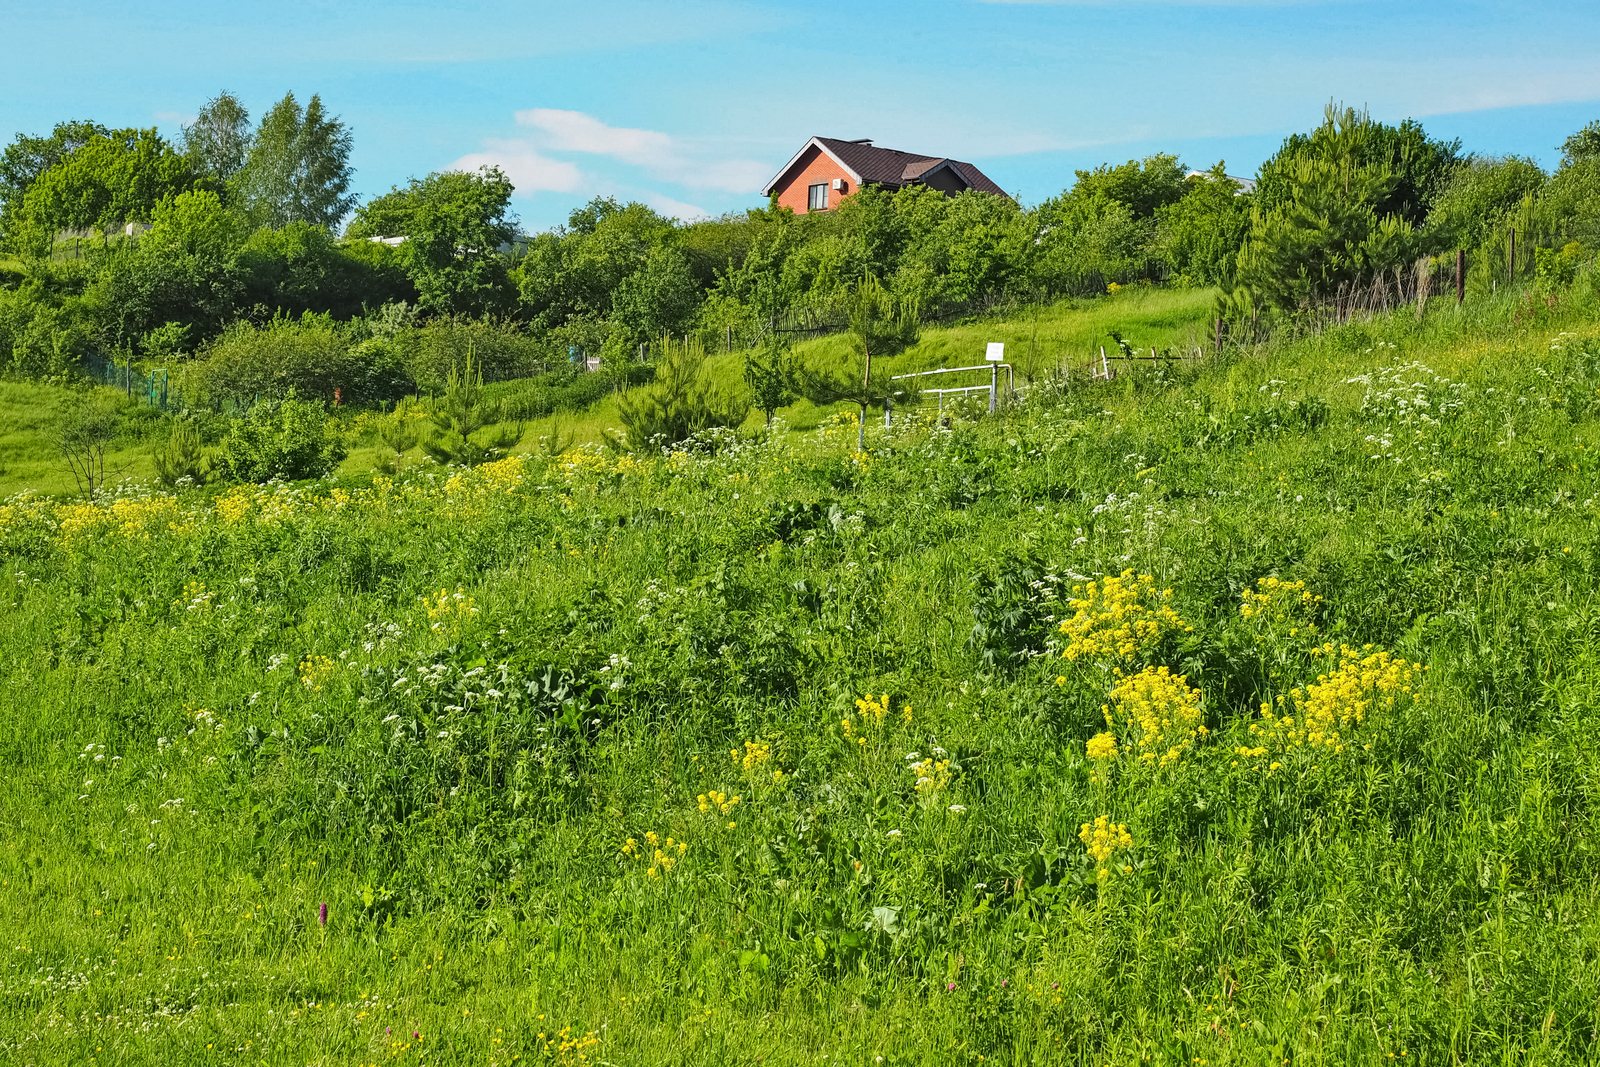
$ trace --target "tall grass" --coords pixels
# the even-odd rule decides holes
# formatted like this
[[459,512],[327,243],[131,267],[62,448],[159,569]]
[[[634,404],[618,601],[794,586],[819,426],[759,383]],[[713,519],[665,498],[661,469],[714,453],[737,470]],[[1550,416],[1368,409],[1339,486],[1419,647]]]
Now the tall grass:
[[[939,428],[915,411],[853,455],[854,428],[835,419],[758,443],[656,457],[522,456],[461,474],[420,466],[391,478],[124,496],[95,507],[27,499],[0,505],[0,813],[0,1051],[13,1063],[1159,1063],[1590,1062],[1600,1027],[1594,841],[1600,608],[1594,603],[1600,339],[1587,290],[1549,307],[1505,303],[1386,317],[1181,368],[1132,370],[1111,383],[1040,385],[1007,412]],[[1357,698],[1311,687],[1341,666],[1323,641],[1412,663],[1330,742],[1293,734]],[[1100,579],[1150,574],[1139,605],[1172,613],[1126,642],[1080,644],[1110,594]],[[1144,667],[1168,667],[1201,695],[1194,720],[1172,682],[1148,683],[1158,726],[1111,693]],[[1270,579],[1305,583],[1262,612],[1242,612]],[[1093,759],[1087,742],[1109,731],[1119,754]]]

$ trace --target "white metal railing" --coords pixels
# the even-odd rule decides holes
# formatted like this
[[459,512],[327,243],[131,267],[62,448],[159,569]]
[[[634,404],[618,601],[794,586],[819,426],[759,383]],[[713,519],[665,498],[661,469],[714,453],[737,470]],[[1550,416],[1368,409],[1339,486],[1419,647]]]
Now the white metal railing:
[[[961,394],[983,391],[989,392],[989,413],[997,410],[999,370],[1003,368],[1007,374],[1007,394],[1015,394],[1014,367],[1010,363],[990,362],[983,365],[953,368],[943,368],[892,376],[891,381],[907,380],[935,375],[979,371],[987,369],[991,371],[991,382],[985,385],[918,390],[918,392],[936,394],[939,398],[939,411],[942,415],[945,394],[956,393]],[[903,394],[907,390],[893,390],[885,400],[885,427],[890,428],[892,420],[892,396]]]

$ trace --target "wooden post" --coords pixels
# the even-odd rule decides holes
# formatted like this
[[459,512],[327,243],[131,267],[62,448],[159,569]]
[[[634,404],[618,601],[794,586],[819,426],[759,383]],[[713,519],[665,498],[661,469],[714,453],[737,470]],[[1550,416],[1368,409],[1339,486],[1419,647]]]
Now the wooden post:
[[730,323],[726,328],[726,350],[731,353],[733,349],[732,327]]
[[1101,360],[1101,365],[1102,377],[1107,381],[1111,380],[1105,349],[1103,345],[1098,347]]
[[887,395],[885,400],[884,421],[885,430],[891,429],[892,407],[892,397]]
[[1458,307],[1462,305],[1464,298],[1464,250],[1458,248],[1456,259],[1456,284],[1458,303]]

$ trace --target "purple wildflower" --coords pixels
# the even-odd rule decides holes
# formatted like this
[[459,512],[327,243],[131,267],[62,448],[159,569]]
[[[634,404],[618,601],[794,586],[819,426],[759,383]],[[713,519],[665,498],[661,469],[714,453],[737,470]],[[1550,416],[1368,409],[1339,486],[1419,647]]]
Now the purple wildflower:
[[321,926],[325,927],[327,923],[328,913],[328,904],[324,902],[320,904],[319,915],[319,921]]

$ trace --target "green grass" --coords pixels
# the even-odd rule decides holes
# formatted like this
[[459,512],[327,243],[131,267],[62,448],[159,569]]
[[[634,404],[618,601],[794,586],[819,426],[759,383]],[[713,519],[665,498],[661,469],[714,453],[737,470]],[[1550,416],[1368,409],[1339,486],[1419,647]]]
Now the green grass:
[[[0,1054],[14,1063],[1178,1064],[1592,1063],[1600,1019],[1595,792],[1600,781],[1600,545],[1595,514],[1600,422],[1600,307],[1587,278],[1555,308],[1501,301],[1380,320],[1105,383],[1036,387],[1018,407],[937,430],[915,413],[853,455],[854,429],[833,424],[704,457],[516,459],[456,478],[420,465],[392,479],[136,496],[97,509],[39,500],[0,506],[0,918]],[[1205,735],[1167,735],[1179,758],[1152,768],[1120,716],[1116,761],[1091,768],[1085,743],[1106,727],[1111,661],[1060,656],[1073,585],[1130,568],[1149,575],[1187,625],[1141,645],[1121,667],[1171,666],[1202,692]],[[1428,668],[1417,694],[1340,726],[1342,747],[1268,748],[1257,709],[1330,668],[1308,650],[1307,621],[1320,639],[1385,649]],[[1241,594],[1269,575],[1303,583],[1322,603],[1275,626],[1241,617]],[[1104,813],[1132,836],[1100,879],[1078,829]],[[650,832],[687,845],[670,870],[650,876]],[[961,356],[995,328],[966,328],[940,358]],[[1192,315],[1177,297],[1149,295],[1150,315]],[[701,810],[713,790],[741,798],[725,812]],[[769,746],[770,761],[734,762],[749,742]],[[882,724],[854,701],[888,694]]]

